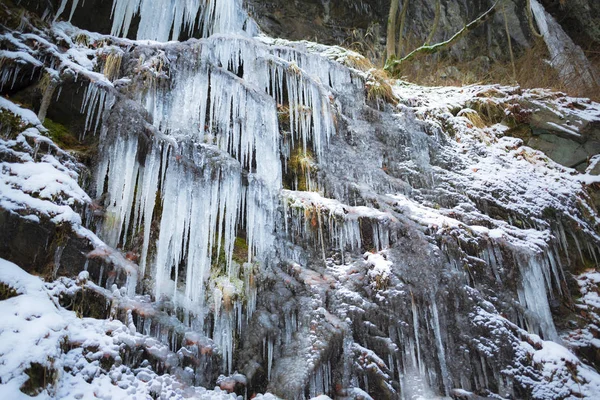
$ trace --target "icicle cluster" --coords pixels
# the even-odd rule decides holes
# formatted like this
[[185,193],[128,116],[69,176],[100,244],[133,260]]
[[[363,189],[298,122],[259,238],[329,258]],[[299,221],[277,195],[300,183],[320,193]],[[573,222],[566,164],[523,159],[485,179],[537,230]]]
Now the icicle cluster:
[[563,268],[560,262],[560,257],[556,256],[552,248],[548,248],[537,254],[526,254],[521,257],[517,257],[522,275],[518,292],[519,301],[527,310],[524,320],[524,324],[530,332],[542,335],[545,340],[555,341],[559,340],[550,309],[549,299],[555,299],[555,292],[562,294],[561,284],[564,280]]
[[[289,130],[293,148],[295,141],[301,142],[304,150],[310,147],[320,160],[324,148],[336,130],[334,115],[335,110],[333,90],[348,90],[348,86],[356,88],[358,84],[347,69],[329,67],[331,63],[323,60],[316,62],[316,56],[303,55],[298,51],[284,51],[276,47],[272,48],[251,39],[221,35],[216,35],[198,44],[197,59],[180,60],[174,69],[176,86],[149,96],[146,100],[149,110],[155,117],[155,125],[165,131],[176,132],[190,132],[194,135],[212,135],[224,126],[219,126],[217,112],[225,113],[226,109],[219,108],[222,103],[228,109],[227,97],[231,98],[236,116],[247,126],[256,121],[243,122],[244,111],[236,109],[246,101],[246,97],[251,96],[250,100],[261,107],[260,114],[270,113],[267,130],[277,118],[276,107],[286,107],[289,118]],[[236,145],[235,141],[217,144],[223,149]],[[236,93],[220,93],[223,87],[236,89]],[[241,149],[249,150],[247,141]],[[202,101],[197,98],[218,101]],[[239,75],[242,79],[237,79],[233,74]],[[304,70],[296,61],[308,69]],[[277,53],[286,58],[280,58]]]
[[[61,0],[61,2],[57,11],[54,19],[55,21],[62,15],[66,8],[69,1],[70,0]],[[71,21],[72,18],[79,3],[79,0],[72,0],[72,2],[69,16],[68,20]]]
[[86,133],[91,130],[95,135],[100,125],[100,123],[104,110],[109,109],[113,106],[115,99],[114,95],[104,87],[91,83],[85,87],[84,98],[81,108],[81,113],[86,115],[84,129],[81,135],[83,139]]
[[177,40],[183,32],[191,36],[197,28],[205,38],[212,34],[225,32],[253,34],[257,33],[257,27],[244,11],[240,0],[168,0],[159,2],[148,0],[113,0],[112,14],[113,18],[112,35],[119,36],[127,36],[130,30],[131,23],[134,17],[139,16],[140,20],[136,36],[139,41],[144,39],[162,41]]
[[[103,229],[106,240],[113,246],[130,246],[136,235],[141,235],[140,268],[153,277],[155,298],[170,298],[177,307],[182,307],[202,321],[212,310],[213,322],[211,336],[222,351],[224,371],[232,368],[235,337],[256,307],[256,285],[253,279],[253,263],[266,264],[273,254],[282,186],[282,160],[287,162],[291,148],[299,147],[321,158],[328,142],[336,130],[334,92],[360,86],[348,70],[326,67],[331,63],[298,51],[287,51],[239,36],[217,35],[190,45],[190,51],[169,64],[170,83],[153,85],[140,93],[140,100],[150,115],[155,129],[169,139],[163,143],[156,141],[146,153],[140,153],[141,145],[133,132],[120,132],[115,139],[105,141],[104,157],[99,166],[96,186],[98,197],[106,195],[106,216]],[[349,218],[348,223],[329,228],[345,230],[343,235],[330,235],[342,249],[359,249],[361,245],[359,218]],[[106,101],[101,93],[91,86],[86,92],[83,109],[88,115],[88,128],[92,128]],[[242,268],[233,259],[234,242],[243,231],[247,248],[247,261]],[[373,227],[377,249],[389,245],[388,232],[376,223]],[[224,263],[228,277],[214,276],[220,262]],[[279,116],[283,108],[289,117],[289,123],[282,126]],[[152,243],[153,230],[159,227],[156,244]],[[289,140],[284,139],[281,130],[289,129]],[[167,46],[164,61],[171,59]]]
[[323,258],[327,249],[332,248],[340,251],[343,258],[345,251],[359,251],[366,243],[374,250],[378,251],[388,248],[394,239],[393,235],[395,220],[391,215],[365,207],[351,207],[343,205],[337,201],[323,198],[316,193],[300,192],[295,192],[284,190],[282,193],[284,208],[286,234],[296,241],[308,240],[311,245],[322,249]]

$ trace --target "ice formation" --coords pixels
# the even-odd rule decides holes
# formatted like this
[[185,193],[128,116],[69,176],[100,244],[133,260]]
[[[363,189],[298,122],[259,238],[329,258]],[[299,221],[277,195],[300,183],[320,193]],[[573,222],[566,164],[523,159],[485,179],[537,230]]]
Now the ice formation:
[[[550,95],[501,87],[419,88],[399,82],[393,89],[400,106],[369,97],[372,73],[351,67],[359,55],[337,47],[256,37],[257,29],[238,0],[183,1],[113,0],[113,36],[129,36],[132,19],[140,17],[136,41],[80,31],[66,23],[56,23],[51,33],[72,47],[66,53],[38,32],[3,38],[19,47],[0,54],[12,66],[2,71],[2,87],[16,83],[24,66],[79,85],[83,123],[82,140],[94,134],[101,143],[91,198],[79,187],[78,165],[48,139],[36,115],[1,97],[0,108],[19,117],[23,128],[14,138],[2,138],[0,151],[11,159],[0,164],[0,206],[31,221],[65,223],[94,246],[86,261],[102,258],[101,267],[80,276],[76,284],[110,299],[109,317],[123,320],[106,326],[89,322],[99,347],[114,357],[116,343],[147,343],[165,365],[196,362],[177,372],[195,384],[216,371],[225,375],[216,382],[236,386],[235,369],[242,368],[255,387],[295,399],[337,394],[349,398],[409,398],[419,396],[486,394],[492,397],[516,397],[528,390],[540,398],[570,395],[592,398],[600,386],[600,376],[562,346],[552,309],[565,290],[565,259],[597,264],[596,216],[581,185],[598,177],[563,168],[506,134],[508,127],[496,122],[480,128],[469,120],[479,101],[513,119],[510,107],[524,99],[539,107]],[[113,390],[116,397],[132,393],[134,387],[149,395],[157,393],[153,380],[168,394],[176,382],[149,369],[101,374],[97,355],[85,364],[77,350],[67,352],[68,363],[84,367],[65,379],[55,395],[71,394],[66,385],[85,376],[103,393],[126,374],[128,387]],[[573,107],[575,99],[555,98],[549,101],[561,114],[600,120],[599,105]],[[577,278],[585,295],[578,307],[599,307],[594,286],[600,279],[585,273]],[[42,282],[34,281],[50,309],[43,311],[61,321],[60,333],[74,316],[50,305]],[[99,74],[108,53],[121,56],[115,76]],[[66,247],[61,242],[54,251],[54,276],[59,272]],[[10,264],[0,276],[12,286],[19,269]],[[17,378],[11,385],[22,384],[25,369],[11,364]],[[33,40],[44,51],[43,56],[23,43]],[[108,268],[114,263],[124,272],[124,280]],[[51,334],[51,353],[57,351],[58,335]],[[85,205],[99,209],[100,217],[84,212]],[[184,42],[166,42],[184,36],[201,37]],[[228,397],[195,389],[200,396]],[[60,3],[59,15],[67,10],[67,0]],[[98,286],[86,282],[96,273]],[[551,374],[561,377],[547,386]],[[108,345],[106,335],[119,336]],[[71,17],[80,3],[71,3]],[[580,335],[594,335],[591,327]]]
[[[161,2],[158,6],[154,1],[144,0],[113,0],[112,14],[113,18],[112,34],[116,36],[128,36],[132,20],[135,16],[139,16],[140,20],[136,36],[139,40],[143,39],[163,41],[172,40],[178,40],[181,34],[192,34],[197,28],[205,38],[212,34],[225,32],[255,34],[257,30],[256,26],[243,9],[240,0],[190,0],[186,1],[172,0]],[[73,9],[77,6],[75,2]]]

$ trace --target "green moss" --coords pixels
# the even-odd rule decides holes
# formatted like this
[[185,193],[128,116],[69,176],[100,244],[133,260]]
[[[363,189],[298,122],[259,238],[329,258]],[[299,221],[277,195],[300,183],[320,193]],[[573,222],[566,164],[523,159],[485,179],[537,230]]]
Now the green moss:
[[12,30],[16,30],[20,26],[22,18],[25,12],[25,10],[21,8],[17,7],[8,0],[4,0],[0,6],[0,18],[3,22],[3,25]]
[[248,253],[249,251],[247,241],[243,238],[237,236],[234,243],[233,256],[233,260],[241,264],[242,264],[248,261]]
[[288,173],[286,177],[290,187],[289,188],[293,190],[304,191],[308,191],[309,189],[307,180],[307,176],[311,174],[313,170],[315,162],[313,152],[309,149],[304,149],[302,145],[298,143],[291,153],[290,159],[288,163]]
[[3,0],[0,4],[0,19],[3,25],[10,30],[18,30],[22,23],[22,19],[26,17],[31,24],[39,29],[45,29],[48,25],[36,15],[27,11],[23,7],[17,6],[10,0]]
[[62,124],[55,122],[48,118],[45,118],[43,125],[48,129],[50,138],[54,141],[54,143],[64,150],[68,150],[83,153],[89,152],[89,147],[79,141],[75,134]]

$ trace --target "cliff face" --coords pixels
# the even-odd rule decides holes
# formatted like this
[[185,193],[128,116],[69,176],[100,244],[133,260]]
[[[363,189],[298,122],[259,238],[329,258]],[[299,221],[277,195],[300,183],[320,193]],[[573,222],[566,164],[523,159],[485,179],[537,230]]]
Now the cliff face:
[[[45,4],[24,1],[29,13],[10,3],[0,5],[6,24],[2,27],[0,177],[1,239],[0,296],[0,352],[8,360],[0,366],[0,388],[17,397],[22,393],[50,398],[180,398],[233,399],[237,396],[292,399],[533,398],[539,399],[596,398],[600,392],[598,331],[599,255],[598,201],[600,132],[600,104],[558,93],[499,86],[426,88],[384,78],[363,56],[340,47],[256,35],[259,30],[306,39],[307,31],[334,43],[348,27],[365,28],[362,15],[383,18],[386,4],[275,2],[242,6],[241,1],[173,1],[170,6],[135,0],[117,0],[111,22],[111,2],[49,2],[54,11],[44,17]],[[62,14],[88,31],[54,18],[63,5]],[[479,9],[463,10],[469,19]],[[169,39],[199,37],[183,42]]]
[[[398,25],[395,40],[398,45],[397,56],[403,56],[427,42],[439,43],[449,39],[467,24],[486,12],[495,4],[495,11],[490,19],[446,50],[433,56],[421,57],[403,65],[396,73],[422,83],[430,85],[464,84],[480,82],[503,82],[510,85],[516,82],[525,87],[548,86],[580,96],[595,98],[600,81],[598,67],[599,36],[598,5],[592,0],[579,0],[575,2],[510,0],[497,3],[486,1],[427,0],[423,1],[408,1],[404,27],[401,36]],[[341,45],[360,52],[376,64],[383,65],[386,56],[385,51],[389,1],[358,2],[353,0],[323,1],[251,1],[244,2],[246,8],[263,32],[270,36],[296,40],[307,39],[330,45]],[[95,32],[121,34],[123,26],[116,28],[110,21],[113,3],[108,0],[93,0],[88,2],[53,0],[37,1],[23,0],[19,3],[39,13],[61,14],[75,25]],[[204,35],[200,22],[194,31],[181,30],[176,39],[183,40]],[[140,19],[136,13],[127,29],[128,38],[136,38]],[[550,21],[551,29],[543,39],[538,31]],[[528,4],[534,9],[546,10],[535,16],[527,13]],[[565,63],[573,64],[572,71],[564,72]],[[557,47],[552,45],[553,38],[557,38],[561,45]]]
[[[263,31],[270,36],[296,40],[307,39],[330,45],[351,44],[359,39],[370,41],[372,46],[380,46],[385,38],[390,1],[378,0],[369,2],[350,0],[311,0],[283,1],[279,0],[257,1],[250,0],[244,4]],[[534,38],[528,24],[525,0],[510,0],[505,2],[491,22],[452,50],[455,56],[464,61],[483,55],[496,59],[508,60],[509,56],[506,35],[505,16],[511,38],[517,52],[531,46]],[[591,0],[580,0],[565,2],[557,0],[542,0],[541,3],[578,45],[586,50],[595,51],[600,44],[598,3]],[[441,14],[433,41],[439,42],[447,39],[489,8],[494,3],[481,1],[440,0]],[[78,2],[71,18],[72,2],[67,0],[63,17],[70,17],[74,25],[96,32],[110,33],[112,25],[110,19],[113,2],[105,0]],[[422,45],[431,32],[435,18],[436,0],[409,1],[405,36],[409,39],[409,47]],[[55,13],[61,8],[62,0],[47,0],[41,1],[21,0],[19,4],[43,14],[48,9]],[[134,18],[130,33],[134,38],[138,20]]]

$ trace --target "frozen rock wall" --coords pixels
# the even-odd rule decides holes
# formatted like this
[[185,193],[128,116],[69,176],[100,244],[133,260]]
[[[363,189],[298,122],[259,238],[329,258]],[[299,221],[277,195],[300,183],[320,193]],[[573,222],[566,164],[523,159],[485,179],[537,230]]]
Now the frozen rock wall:
[[[65,138],[4,96],[0,104],[7,133],[2,140],[2,206],[13,218],[66,227],[91,244],[86,259],[102,261],[83,265],[96,284],[89,289],[112,304],[111,317],[121,319],[130,333],[156,338],[163,346],[153,373],[165,368],[183,385],[215,385],[246,396],[268,391],[288,400],[318,397],[395,399],[425,397],[594,398],[600,391],[596,339],[598,228],[592,189],[599,182],[591,164],[584,174],[562,166],[524,145],[514,132],[531,127],[536,108],[523,105],[542,103],[571,122],[571,134],[587,135],[600,120],[599,104],[551,93],[493,86],[428,89],[378,78],[375,71],[360,69],[362,56],[339,47],[253,36],[251,21],[237,2],[175,2],[175,8],[145,8],[146,2],[116,0],[114,33],[125,35],[135,14],[139,14],[138,41],[79,30],[64,21],[38,27],[29,21],[3,32],[3,94],[29,82],[46,91],[45,75],[56,79],[56,97],[78,98],[75,111],[82,116],[77,139],[99,149],[88,164],[94,178],[83,181],[76,172],[86,169],[52,143]],[[168,28],[150,31],[149,15],[162,27],[176,27],[175,33],[203,26],[205,37],[177,43]],[[223,15],[244,16],[227,31],[218,25]],[[56,169],[55,185],[46,187],[45,169],[49,163]],[[54,276],[61,264],[61,245],[54,249]],[[47,143],[43,156],[35,144]],[[12,258],[9,245],[1,257]],[[14,375],[23,380],[24,369]]]

